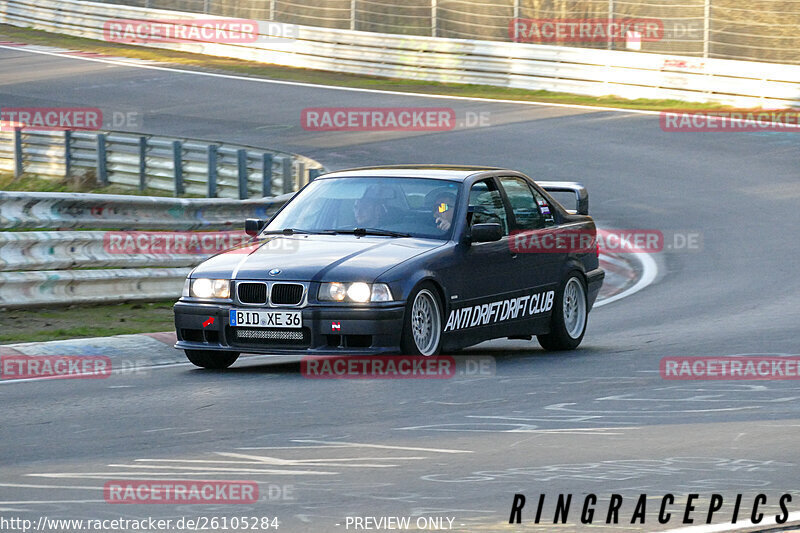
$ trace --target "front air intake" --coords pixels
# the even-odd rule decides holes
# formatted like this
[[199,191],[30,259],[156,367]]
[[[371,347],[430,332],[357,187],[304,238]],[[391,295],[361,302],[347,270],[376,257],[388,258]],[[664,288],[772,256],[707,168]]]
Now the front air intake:
[[272,305],[297,305],[302,302],[304,293],[304,286],[300,284],[286,283],[276,283],[272,285],[271,294],[271,301]]
[[266,283],[260,282],[241,282],[237,284],[238,299],[241,303],[252,304],[258,304],[265,305],[267,302],[267,287]]

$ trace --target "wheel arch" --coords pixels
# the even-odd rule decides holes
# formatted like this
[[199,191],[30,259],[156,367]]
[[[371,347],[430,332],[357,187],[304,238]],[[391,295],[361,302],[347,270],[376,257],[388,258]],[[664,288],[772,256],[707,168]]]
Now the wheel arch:
[[571,272],[578,272],[580,275],[585,287],[588,287],[588,279],[586,274],[585,267],[581,261],[576,258],[569,258],[563,265],[561,271],[560,278],[558,281],[559,284],[563,282],[568,277]]
[[445,285],[439,276],[433,271],[427,270],[423,270],[414,273],[412,276],[399,282],[402,293],[402,300],[407,302],[414,291],[423,283],[431,283],[437,291],[437,296],[439,297],[443,313],[446,312],[449,299],[449,293]]
[[442,285],[437,279],[433,278],[425,278],[420,280],[415,287],[421,285],[425,283],[430,283],[435,290],[440,301],[440,310],[442,321],[447,315],[447,301],[445,291]]

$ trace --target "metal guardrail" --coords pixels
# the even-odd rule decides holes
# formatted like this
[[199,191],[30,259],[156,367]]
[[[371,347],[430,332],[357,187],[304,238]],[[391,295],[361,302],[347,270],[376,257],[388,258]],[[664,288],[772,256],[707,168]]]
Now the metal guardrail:
[[[645,98],[713,102],[745,107],[787,107],[800,104],[800,66],[655,54],[516,43],[399,35],[291,25],[274,22],[262,27],[259,42],[242,44],[205,42],[141,43],[148,46],[290,66],[350,73],[443,82],[493,85],[505,87],[566,92],[593,96],[614,95],[626,98]],[[41,30],[103,40],[103,24],[112,19],[203,19],[208,15],[70,0],[7,0],[0,5],[0,22]]]
[[[202,239],[210,234],[199,230],[226,230],[222,236],[238,237],[245,218],[269,218],[290,198],[291,194],[270,198],[244,200],[208,199],[185,199],[96,194],[9,192],[0,191],[0,230],[17,230],[0,232],[0,307],[20,307],[91,302],[177,298],[180,294],[184,279],[191,269],[207,257],[209,253],[161,253],[123,252],[113,249],[113,238],[121,238],[133,230],[163,230],[188,231]],[[95,231],[73,231],[92,227]],[[244,241],[241,237],[226,242]],[[51,231],[18,231],[42,229]]]
[[0,307],[27,307],[60,304],[115,302],[129,300],[151,300],[175,298],[179,297],[183,283],[192,268],[148,268],[146,269],[116,269],[19,272],[1,273],[0,278]]
[[150,135],[112,132],[60,131],[51,132],[6,127],[0,131],[0,170],[14,172],[17,177],[26,172],[50,177],[68,177],[81,172],[93,172],[99,185],[117,184],[172,192],[177,196],[188,194],[203,196],[243,199],[293,192],[323,172],[322,164],[300,155],[245,146]]
[[0,191],[0,230],[59,229],[179,230],[212,230],[237,229],[241,227],[245,218],[267,218],[290,198],[291,194],[270,198],[237,201],[222,199],[183,199],[99,194],[22,192]]
[[[213,253],[250,241],[250,237],[240,231],[220,232],[211,234],[203,232],[183,233],[151,232],[58,231],[36,232],[0,232],[0,272],[110,268],[110,267],[145,268],[155,265],[162,267],[193,267]],[[184,246],[193,236],[196,241],[208,237],[205,243],[192,247]],[[179,254],[173,241],[178,239],[185,241]],[[148,246],[154,240],[158,246],[148,253]],[[138,243],[129,241],[141,236]],[[209,252],[203,253],[205,247]]]

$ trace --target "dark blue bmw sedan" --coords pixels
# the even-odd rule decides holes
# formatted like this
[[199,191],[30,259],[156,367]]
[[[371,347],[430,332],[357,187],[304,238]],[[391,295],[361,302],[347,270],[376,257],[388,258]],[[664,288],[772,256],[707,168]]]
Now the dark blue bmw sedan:
[[[536,182],[519,172],[495,168],[439,166],[399,166],[345,170],[323,175],[303,188],[268,221],[248,219],[245,228],[254,239],[249,245],[213,256],[192,271],[174,308],[178,343],[192,363],[205,368],[226,368],[242,353],[330,355],[385,354],[433,355],[496,338],[536,338],[548,350],[576,349],[584,337],[588,316],[604,279],[593,240],[596,225],[588,214],[588,195],[580,184],[565,182]],[[555,191],[575,194],[578,209],[568,210],[553,198]],[[579,232],[581,246],[563,246]]]

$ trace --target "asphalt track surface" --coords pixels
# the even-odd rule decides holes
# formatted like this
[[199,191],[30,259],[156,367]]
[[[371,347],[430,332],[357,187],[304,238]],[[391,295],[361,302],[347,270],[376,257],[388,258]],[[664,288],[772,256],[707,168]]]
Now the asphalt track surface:
[[[658,375],[661,357],[751,354],[800,354],[800,281],[797,275],[800,186],[799,135],[791,133],[664,133],[656,116],[633,113],[375,94],[158,71],[3,49],[0,53],[0,103],[4,106],[85,106],[142,111],[145,120],[133,130],[244,143],[304,153],[331,168],[411,162],[494,165],[518,169],[538,179],[581,180],[590,189],[590,211],[603,226],[701,233],[702,250],[658,253],[659,277],[643,291],[593,311],[582,347],[571,353],[549,354],[530,341],[495,341],[465,351],[466,355],[494,357],[491,375],[461,375],[449,380],[309,380],[300,375],[298,364],[244,357],[227,372],[210,372],[179,364],[100,380],[38,381],[0,384],[0,510],[2,516],[80,518],[215,516],[278,516],[282,531],[346,531],[347,516],[451,516],[456,531],[551,530],[554,499],[561,493],[599,495],[598,516],[613,493],[650,497],[646,524],[627,525],[635,502],[626,498],[619,526],[595,524],[597,530],[647,531],[682,527],[680,516],[661,526],[654,518],[662,494],[674,493],[679,504],[690,493],[700,493],[695,525],[701,524],[712,492],[727,496],[716,522],[729,522],[734,495],[767,494],[766,515],[775,514],[778,494],[792,493],[791,511],[800,511],[800,396],[796,381],[665,381]],[[445,106],[464,113],[488,113],[490,125],[436,133],[313,133],[300,128],[301,109],[324,106]],[[242,479],[259,481],[263,501],[251,506],[110,505],[104,502],[101,489],[106,479]],[[522,526],[507,525],[514,492],[528,496]],[[533,524],[534,505],[540,493],[547,497],[542,526]],[[579,530],[579,503],[562,530]],[[277,486],[292,490],[288,497],[277,497]]]

